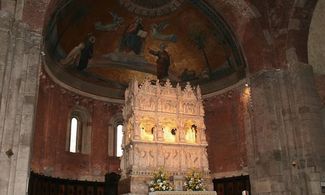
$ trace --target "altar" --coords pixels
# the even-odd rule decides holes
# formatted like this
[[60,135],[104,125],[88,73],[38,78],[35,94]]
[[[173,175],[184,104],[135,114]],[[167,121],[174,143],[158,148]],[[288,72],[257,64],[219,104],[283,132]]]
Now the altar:
[[[148,186],[154,172],[161,168],[165,170],[170,177],[176,190],[183,190],[183,185],[185,177],[189,170],[194,170],[201,173],[206,185],[206,190],[212,190],[212,182],[209,173],[207,154],[207,144],[205,132],[204,115],[200,86],[193,88],[189,83],[183,88],[178,85],[174,87],[168,80],[162,84],[158,81],[153,84],[147,80],[142,83],[133,80],[125,92],[125,104],[123,110],[124,124],[122,149],[123,147],[123,154],[121,158],[121,181],[119,185],[119,194],[148,194]],[[174,191],[169,193],[175,193],[180,195],[186,192]],[[161,192],[155,192],[156,194]]]
[[218,194],[214,191],[158,191],[154,192],[150,192],[149,195],[216,195]]

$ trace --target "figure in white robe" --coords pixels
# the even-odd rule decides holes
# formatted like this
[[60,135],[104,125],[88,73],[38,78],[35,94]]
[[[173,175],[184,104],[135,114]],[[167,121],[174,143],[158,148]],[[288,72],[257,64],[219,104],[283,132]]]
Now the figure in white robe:
[[65,58],[59,61],[60,64],[63,65],[72,65],[76,66],[79,71],[83,70],[87,68],[89,60],[92,58],[93,54],[93,48],[95,41],[95,37],[90,34],[89,33],[86,40],[75,47],[73,48]]
[[62,65],[75,65],[79,63],[81,52],[85,47],[84,43],[83,42],[81,43],[72,49],[67,56],[63,59],[58,62]]

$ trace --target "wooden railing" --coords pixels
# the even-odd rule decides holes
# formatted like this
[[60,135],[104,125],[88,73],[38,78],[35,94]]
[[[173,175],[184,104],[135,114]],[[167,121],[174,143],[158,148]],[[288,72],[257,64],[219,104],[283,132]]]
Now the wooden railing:
[[115,195],[117,192],[117,184],[119,177],[117,174],[108,174],[105,178],[105,182],[88,181],[84,181],[65,179],[50,177],[31,172],[29,182],[28,195],[105,195],[103,194]]

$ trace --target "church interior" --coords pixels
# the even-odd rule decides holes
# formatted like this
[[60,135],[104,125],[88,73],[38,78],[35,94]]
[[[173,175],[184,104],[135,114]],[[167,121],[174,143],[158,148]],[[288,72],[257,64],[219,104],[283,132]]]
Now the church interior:
[[164,168],[176,190],[188,189],[184,184],[186,172],[193,169],[200,172],[206,183],[206,190],[213,191],[218,195],[325,195],[325,35],[325,0],[109,0],[24,0],[20,1],[0,0],[0,139],[0,195],[40,194],[87,195],[148,194],[151,189],[149,182],[155,172]]

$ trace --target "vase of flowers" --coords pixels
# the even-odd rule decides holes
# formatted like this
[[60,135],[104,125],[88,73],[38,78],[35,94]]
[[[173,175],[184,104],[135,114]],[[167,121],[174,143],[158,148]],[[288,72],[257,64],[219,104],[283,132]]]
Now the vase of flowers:
[[159,191],[173,191],[173,188],[168,179],[168,175],[162,170],[164,169],[159,169],[158,171],[154,173],[153,178],[150,182],[149,185],[149,190],[150,192]]
[[184,190],[187,191],[205,191],[205,187],[203,177],[202,179],[202,174],[193,170],[185,177],[184,188]]

